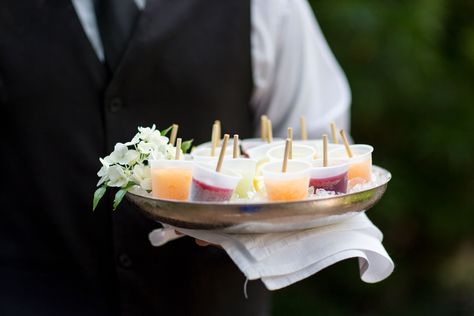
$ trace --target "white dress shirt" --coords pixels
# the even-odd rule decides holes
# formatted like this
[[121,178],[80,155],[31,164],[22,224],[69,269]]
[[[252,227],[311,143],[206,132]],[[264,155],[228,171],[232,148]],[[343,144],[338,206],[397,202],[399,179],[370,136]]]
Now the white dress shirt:
[[[258,128],[260,115],[267,114],[272,121],[275,136],[285,137],[287,127],[293,127],[297,139],[299,134],[299,116],[305,116],[309,137],[320,138],[322,134],[330,132],[329,123],[333,121],[341,128],[349,129],[351,94],[346,78],[326,42],[309,5],[306,0],[251,0],[251,48],[254,88],[251,104],[257,119],[255,123]],[[104,54],[95,17],[92,0],[71,0],[74,6],[83,28],[100,60],[104,60]],[[139,9],[144,9],[147,0],[135,0]]]

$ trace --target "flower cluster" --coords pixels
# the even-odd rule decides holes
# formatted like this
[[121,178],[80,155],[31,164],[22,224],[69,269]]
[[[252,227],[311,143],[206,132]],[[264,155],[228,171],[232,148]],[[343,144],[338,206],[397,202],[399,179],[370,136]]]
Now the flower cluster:
[[[105,193],[107,187],[111,187],[122,188],[116,193],[114,204],[114,209],[118,206],[126,192],[132,187],[137,185],[147,191],[151,191],[151,174],[148,160],[155,159],[172,159],[175,157],[176,149],[173,145],[169,144],[169,140],[166,136],[170,129],[159,132],[154,124],[152,127],[138,127],[138,132],[130,142],[116,144],[112,153],[105,157],[99,159],[102,166],[97,174],[100,179],[97,184],[98,188],[94,194],[93,209],[95,209],[99,201]],[[182,147],[186,150],[190,146],[190,142],[185,142]]]

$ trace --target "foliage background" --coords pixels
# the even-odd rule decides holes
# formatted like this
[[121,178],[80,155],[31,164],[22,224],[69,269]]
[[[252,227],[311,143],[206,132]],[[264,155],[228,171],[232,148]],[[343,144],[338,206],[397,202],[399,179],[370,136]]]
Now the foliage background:
[[311,2],[320,25],[332,49],[348,77],[353,94],[352,115],[352,134],[357,142],[375,144],[374,162],[392,171],[393,179],[384,198],[369,214],[374,223],[380,227],[385,235],[384,244],[396,264],[395,272],[386,280],[377,284],[366,284],[360,281],[357,260],[351,260],[337,264],[302,282],[274,293],[273,315],[474,315],[474,193],[474,0],[388,0],[380,1],[358,0],[315,0]]

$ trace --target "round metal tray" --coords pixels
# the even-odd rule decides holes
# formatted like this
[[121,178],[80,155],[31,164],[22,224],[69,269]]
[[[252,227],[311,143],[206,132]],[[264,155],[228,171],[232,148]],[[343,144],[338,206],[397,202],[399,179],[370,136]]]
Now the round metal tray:
[[373,207],[382,197],[391,178],[390,172],[377,166],[373,166],[373,172],[377,181],[373,187],[360,191],[341,195],[290,202],[261,202],[239,203],[228,202],[224,203],[200,202],[191,202],[164,200],[149,197],[133,191],[127,193],[127,197],[138,209],[151,218],[164,224],[168,224],[177,227],[192,229],[213,230],[231,233],[260,233],[292,231],[327,225],[342,221],[348,218]]

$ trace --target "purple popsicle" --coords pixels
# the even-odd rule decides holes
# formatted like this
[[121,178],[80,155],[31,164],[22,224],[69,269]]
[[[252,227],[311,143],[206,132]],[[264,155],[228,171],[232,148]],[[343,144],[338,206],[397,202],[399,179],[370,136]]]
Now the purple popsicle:
[[191,200],[196,201],[214,201],[216,202],[229,201],[233,193],[232,189],[221,188],[209,185],[195,179],[192,180],[191,193],[190,191]]
[[310,186],[312,186],[316,189],[323,189],[327,191],[333,191],[339,193],[347,193],[348,172],[343,173],[335,176],[324,178],[310,178]]

